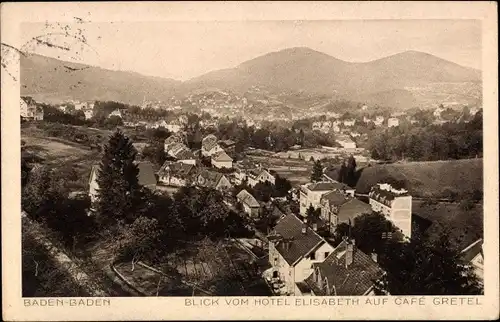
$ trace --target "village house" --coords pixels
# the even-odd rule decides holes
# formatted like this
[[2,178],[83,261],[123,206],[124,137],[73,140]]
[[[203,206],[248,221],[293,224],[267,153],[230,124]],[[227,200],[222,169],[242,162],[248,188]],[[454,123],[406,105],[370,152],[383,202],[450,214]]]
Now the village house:
[[399,119],[394,117],[392,117],[387,120],[388,126],[389,127],[395,127],[399,126]]
[[355,125],[356,121],[355,119],[347,119],[349,120],[344,120],[343,122],[344,126],[349,127],[351,127]]
[[356,149],[356,144],[349,136],[345,135],[339,135],[337,136],[336,137],[336,142],[341,145],[344,149]]
[[354,197],[355,193],[355,188],[350,187],[346,184],[339,182],[333,178],[336,172],[335,170],[333,171],[325,171],[323,174],[322,179],[323,181],[331,183],[330,188],[331,186],[331,191],[336,191],[340,192],[344,195],[347,196]]
[[176,133],[177,133],[181,131],[181,125],[170,122],[172,123],[168,123],[164,126],[169,132]]
[[257,218],[259,214],[260,210],[260,205],[258,201],[247,191],[243,189],[243,190],[238,193],[236,197],[238,201],[242,204],[244,212],[248,214],[251,218]]
[[222,151],[216,154],[211,156],[211,165],[216,168],[224,168],[228,169],[232,168],[233,164],[233,160],[223,149]]
[[257,169],[252,169],[248,171],[246,177],[248,181],[248,185],[251,187],[255,186],[257,183],[261,182],[263,183],[267,181],[274,185],[275,183],[275,177],[267,170],[263,168],[259,168]]
[[216,136],[212,134],[211,134],[209,135],[208,135],[202,139],[202,143],[201,152],[203,156],[208,157],[209,157],[223,151],[223,150],[219,144],[218,145],[218,140]]
[[322,196],[320,201],[321,207],[321,212],[320,217],[326,222],[330,229],[330,232],[334,232],[336,227],[341,223],[352,224],[355,218],[364,214],[370,214],[372,210],[370,205],[355,198],[345,195],[338,191],[332,191]]
[[195,180],[195,184],[202,187],[206,187],[224,192],[228,192],[233,187],[228,178],[223,174],[218,172],[207,170],[203,170],[197,175]]
[[381,126],[383,123],[385,119],[383,116],[376,116],[375,121],[374,119],[374,124],[377,126]]
[[93,109],[89,108],[87,108],[83,110],[84,115],[86,120],[87,120],[91,119],[94,115],[94,113]]
[[382,184],[378,184],[372,187],[369,193],[369,202],[373,211],[381,213],[397,227],[407,238],[411,238],[412,218],[412,198],[405,189],[395,189],[390,184],[384,183]]
[[369,256],[357,248],[354,241],[345,238],[328,256],[323,262],[317,262],[312,264],[312,273],[302,282],[297,283],[298,292],[294,295],[311,296],[371,296],[375,295],[375,288],[385,274],[383,270],[377,262],[375,257]]
[[115,110],[111,112],[108,116],[108,118],[113,117],[111,116],[116,116],[122,118],[122,114],[120,110],[121,109],[115,109]]
[[194,181],[196,174],[196,169],[195,165],[176,162],[172,163],[173,162],[166,161],[162,166],[158,172],[158,178],[159,182],[168,186],[180,187],[185,186],[190,184]]
[[43,120],[44,116],[44,112],[42,107],[38,106],[37,105],[35,101],[30,97],[21,97],[20,102],[20,116],[25,119],[38,121]]
[[363,122],[367,124],[368,123],[372,122],[372,121],[369,117],[365,116],[363,116]]
[[[152,164],[149,162],[136,162],[139,172],[138,177],[139,184],[151,190],[155,190],[157,183]],[[100,170],[100,165],[97,164],[92,166],[89,181],[89,196],[92,203],[96,203],[99,193],[99,186],[97,180]]]
[[362,135],[358,132],[352,131],[351,133],[350,131],[350,136],[356,138],[361,136]]
[[196,158],[189,148],[187,147],[182,143],[174,143],[170,145],[168,149],[167,154],[178,162],[187,164],[196,165]]
[[334,248],[305,223],[293,214],[288,214],[278,221],[272,233],[268,236],[269,242],[269,262],[272,266],[268,271],[271,279],[277,280],[278,287],[284,295],[300,295],[301,293],[296,284],[302,282],[313,272],[312,265],[323,261],[331,254]]
[[232,140],[228,139],[226,140],[222,140],[218,142],[219,145],[226,153],[231,154],[235,152],[236,142]]
[[143,156],[143,152],[146,147],[149,144],[145,142],[135,142],[131,144],[135,149],[137,152],[137,156],[141,157]]
[[325,194],[329,192],[337,190],[338,191],[339,187],[338,183],[323,181],[322,182],[310,183],[301,185],[299,190],[300,196],[299,198],[300,202],[300,214],[306,217],[307,209],[311,206],[315,209],[319,209],[321,206],[321,197]]
[[484,274],[483,267],[484,263],[483,240],[479,239],[474,242],[461,251],[460,255],[463,262],[472,266],[477,277],[482,284],[484,280]]
[[168,151],[177,144],[181,143],[182,145],[184,141],[184,139],[181,135],[175,134],[174,134],[165,139],[164,144],[164,150],[168,155]]

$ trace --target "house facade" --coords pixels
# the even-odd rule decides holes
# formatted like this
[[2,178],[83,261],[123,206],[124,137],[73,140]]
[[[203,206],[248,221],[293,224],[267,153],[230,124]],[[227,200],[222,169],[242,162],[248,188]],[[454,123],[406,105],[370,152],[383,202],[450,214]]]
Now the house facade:
[[461,258],[463,262],[468,264],[472,266],[477,277],[481,283],[484,283],[484,266],[483,268],[484,263],[483,240],[479,239],[465,248],[461,253]]
[[225,175],[218,172],[207,170],[203,170],[196,176],[195,183],[196,185],[213,189],[218,190],[222,192],[229,192],[233,187],[230,181]]
[[182,163],[177,162],[173,163],[166,161],[162,166],[158,172],[158,178],[159,182],[168,186],[180,187],[185,186],[190,184],[194,181],[196,172],[196,168],[194,165]]
[[381,184],[378,184],[372,187],[369,193],[369,203],[373,210],[382,214],[396,226],[406,237],[411,238],[412,218],[412,197],[409,195],[407,190],[393,188],[390,184],[385,183]]
[[355,218],[364,214],[370,214],[372,210],[370,205],[358,199],[343,194],[337,191],[333,191],[324,195],[321,199],[321,210],[320,217],[329,225],[330,232],[334,232],[337,225],[344,223],[353,225]]
[[244,211],[247,214],[252,218],[257,218],[260,212],[260,205],[258,201],[247,191],[243,189],[243,190],[238,193],[236,197],[238,201],[242,204]]
[[388,127],[395,127],[399,126],[399,119],[394,117],[392,117],[387,120],[388,124]]
[[375,288],[385,274],[383,270],[379,265],[374,258],[364,253],[355,246],[355,241],[345,238],[327,257],[324,261],[313,263],[311,274],[302,282],[297,283],[297,291],[295,295],[310,296],[371,296],[375,295]]
[[274,185],[275,183],[275,178],[268,170],[260,168],[261,169],[253,169],[248,171],[247,175],[248,185],[251,187],[255,186],[255,185],[260,182],[264,182],[263,183],[267,181]]
[[216,154],[211,156],[211,165],[216,168],[222,168],[231,169],[233,166],[233,160],[226,152],[222,150],[222,151]]
[[312,264],[324,261],[334,249],[334,248],[305,223],[293,214],[288,214],[278,221],[272,233],[269,237],[269,262],[271,265],[270,273],[273,278],[278,280],[283,285],[283,289],[282,293],[289,295],[301,295],[296,284],[304,281],[312,272]]
[[314,209],[319,209],[321,205],[321,197],[325,194],[329,192],[334,190],[337,185],[333,183],[323,181],[321,182],[305,184],[300,187],[299,194],[300,213],[302,216],[306,216],[307,210],[311,205]]
[[216,136],[212,134],[211,134],[209,135],[208,135],[202,139],[202,144],[201,151],[202,155],[206,157],[210,157],[214,155],[223,151],[222,147],[218,144],[218,140]]
[[20,116],[24,118],[25,119],[38,121],[43,120],[44,116],[44,112],[42,107],[37,106],[36,102],[30,97],[21,97],[20,102]]

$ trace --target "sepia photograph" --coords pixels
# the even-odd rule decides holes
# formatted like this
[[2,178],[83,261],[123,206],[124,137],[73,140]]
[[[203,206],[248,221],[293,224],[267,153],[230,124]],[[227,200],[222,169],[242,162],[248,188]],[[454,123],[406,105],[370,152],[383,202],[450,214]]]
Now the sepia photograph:
[[[255,304],[278,303],[315,306],[346,297],[365,303],[395,297],[397,305],[415,304],[411,296],[460,296],[459,304],[478,305],[486,290],[484,261],[495,252],[485,253],[485,157],[483,109],[498,108],[485,103],[484,62],[483,24],[480,19],[379,19],[174,20],[94,21],[91,12],[60,20],[21,21],[16,44],[2,43],[2,77],[19,84],[17,115],[20,141],[19,214],[11,213],[11,219],[20,220],[20,290],[25,306],[38,306],[49,298],[56,298],[54,306],[91,301],[93,306],[108,306],[115,297],[186,298],[184,308],[207,305],[227,296],[237,301],[247,297],[261,297]],[[11,139],[9,148],[19,149]]]

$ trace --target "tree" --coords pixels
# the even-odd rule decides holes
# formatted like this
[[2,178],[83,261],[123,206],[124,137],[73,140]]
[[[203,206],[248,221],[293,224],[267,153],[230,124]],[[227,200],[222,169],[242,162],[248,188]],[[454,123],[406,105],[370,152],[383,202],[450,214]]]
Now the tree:
[[98,197],[96,207],[98,214],[100,223],[104,225],[111,223],[115,223],[119,220],[123,220],[128,223],[135,220],[142,205],[142,189],[138,181],[138,166],[134,163],[136,152],[130,139],[123,134],[120,130],[116,130],[111,136],[108,142],[105,146],[97,177],[98,189]]
[[351,186],[355,186],[356,182],[356,161],[353,155],[351,154],[348,159],[347,161],[347,165],[346,178],[345,183]]
[[386,281],[388,291],[393,295],[482,295],[482,288],[471,266],[462,261],[460,251],[449,242],[449,235],[446,231],[435,241],[426,240],[421,236],[414,236],[410,243],[392,245],[387,256],[379,262],[387,272]]
[[121,249],[121,257],[131,261],[131,271],[134,271],[136,263],[144,258],[148,259],[154,257],[156,251],[160,250],[161,245],[158,244],[160,233],[158,222],[156,219],[140,216],[131,224],[123,227],[120,239]]
[[343,183],[344,183],[347,181],[348,175],[348,170],[346,161],[344,160],[341,165],[337,175],[337,181]]
[[150,144],[149,144],[143,149],[142,154],[145,159],[150,161],[153,163],[161,166],[166,161],[167,157],[164,151],[164,147],[163,143],[160,143],[154,142]]
[[268,181],[264,182],[259,182],[254,186],[252,190],[253,190],[252,193],[256,199],[263,202],[267,202],[271,200],[270,199],[274,192],[274,188],[272,184]]
[[316,182],[321,181],[323,173],[323,168],[320,160],[317,160],[316,162],[315,160],[310,178],[312,182]]
[[274,197],[282,197],[287,196],[289,191],[292,189],[292,185],[290,181],[287,179],[282,177],[277,174],[275,176],[275,192]]
[[321,212],[321,211],[319,208],[317,209],[310,205],[307,210],[306,213],[306,218],[312,222],[317,222],[319,219]]

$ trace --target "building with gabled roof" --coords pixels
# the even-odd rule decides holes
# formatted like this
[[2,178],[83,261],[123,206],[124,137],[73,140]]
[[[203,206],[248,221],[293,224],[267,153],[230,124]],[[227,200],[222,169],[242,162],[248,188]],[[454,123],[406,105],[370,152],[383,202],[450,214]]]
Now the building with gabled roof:
[[314,183],[310,183],[300,186],[300,215],[305,216],[308,208],[311,206],[316,209],[319,209],[321,206],[321,197],[325,194],[332,191],[338,191],[343,193],[346,195],[354,195],[354,189],[351,188],[342,183],[341,183],[334,180],[330,181],[323,181]]
[[[138,178],[139,184],[151,190],[155,190],[157,182],[152,163],[150,162],[142,161],[140,162],[135,162],[139,170],[138,174]],[[100,164],[96,164],[92,166],[89,181],[89,196],[93,204],[97,200],[99,188],[97,181],[100,169]]]
[[248,185],[251,187],[255,186],[257,183],[261,182],[263,183],[267,181],[274,185],[275,183],[275,177],[266,169],[259,167],[260,168],[248,170],[246,174],[246,177],[248,181]]
[[243,189],[236,195],[236,199],[242,204],[244,210],[250,217],[254,218],[258,216],[260,211],[260,205],[258,201],[256,200],[254,196],[244,189]]
[[218,140],[216,136],[212,134],[209,134],[202,139],[202,144],[201,151],[203,156],[208,157],[220,152],[223,151],[223,150],[219,144],[218,145]]
[[380,266],[374,259],[357,248],[353,241],[343,240],[324,261],[312,264],[312,273],[301,283],[297,287],[300,291],[300,295],[327,296],[362,296],[375,295],[375,287],[385,274],[384,270]]
[[227,168],[229,169],[233,167],[233,159],[223,150],[211,156],[211,165],[216,168]]
[[178,162],[174,162],[166,161],[162,166],[158,172],[158,180],[163,184],[170,186],[180,187],[188,185],[192,183],[196,177],[197,171],[195,165]]
[[232,189],[232,185],[227,177],[223,174],[218,172],[205,169],[198,173],[195,180],[195,184],[199,186],[217,190],[222,191],[228,191]]
[[289,295],[294,295],[301,292],[297,290],[296,283],[304,281],[312,272],[312,264],[320,262],[327,258],[334,248],[305,223],[293,214],[288,214],[280,219],[269,236],[269,261],[272,267],[270,271],[272,278],[279,280],[284,286],[285,293]]
[[472,266],[476,275],[481,282],[485,281],[484,280],[484,269],[483,267],[484,263],[483,240],[479,239],[474,242],[461,251],[460,255],[463,262]]

